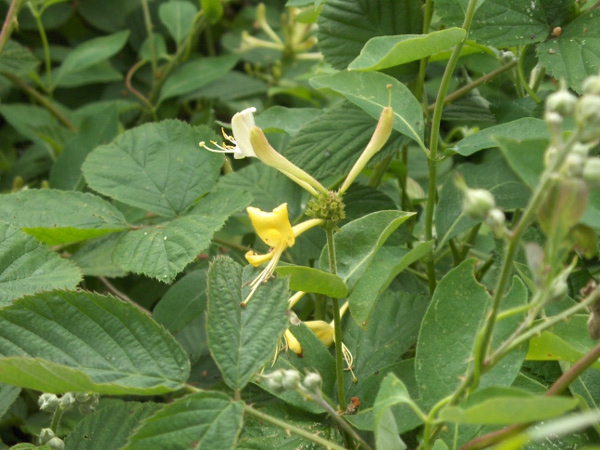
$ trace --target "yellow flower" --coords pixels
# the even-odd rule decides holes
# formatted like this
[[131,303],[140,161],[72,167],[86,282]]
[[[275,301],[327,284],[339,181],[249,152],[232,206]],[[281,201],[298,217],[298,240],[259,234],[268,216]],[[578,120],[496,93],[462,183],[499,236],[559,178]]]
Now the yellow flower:
[[200,146],[210,151],[220,153],[232,153],[235,159],[241,159],[247,157],[257,157],[250,141],[250,130],[255,126],[255,122],[253,114],[256,112],[256,108],[252,107],[244,110],[234,115],[231,122],[233,136],[229,136],[222,128],[223,137],[233,145],[228,144],[224,142],[221,146],[215,141],[210,142],[217,147],[216,149],[210,148],[206,145],[204,141],[200,142]]
[[271,277],[283,252],[289,247],[294,245],[296,237],[305,231],[324,222],[320,219],[312,219],[301,223],[292,227],[288,217],[287,202],[275,208],[272,212],[266,212],[254,207],[248,207],[247,211],[255,231],[262,241],[270,247],[270,251],[263,255],[257,254],[252,251],[247,252],[245,256],[249,263],[255,267],[259,266],[268,261],[268,266],[254,279],[250,285],[251,289],[250,293],[242,303],[244,307],[260,284]]

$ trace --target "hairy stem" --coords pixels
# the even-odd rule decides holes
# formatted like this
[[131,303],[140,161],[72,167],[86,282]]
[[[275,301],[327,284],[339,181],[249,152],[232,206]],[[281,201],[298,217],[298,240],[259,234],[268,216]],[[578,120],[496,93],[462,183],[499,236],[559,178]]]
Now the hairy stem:
[[17,17],[19,12],[26,0],[12,0],[0,34],[0,54],[2,54],[3,50],[12,33],[14,29],[17,24]]

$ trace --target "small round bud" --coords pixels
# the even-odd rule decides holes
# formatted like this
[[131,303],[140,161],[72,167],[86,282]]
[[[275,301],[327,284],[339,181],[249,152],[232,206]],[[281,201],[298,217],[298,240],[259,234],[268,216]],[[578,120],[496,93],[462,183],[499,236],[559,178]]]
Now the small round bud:
[[75,395],[72,393],[68,392],[63,395],[60,400],[61,407],[66,410],[67,409],[68,409],[75,404],[76,400]]
[[514,53],[511,51],[501,51],[500,54],[500,59],[502,60],[503,64],[506,64],[516,60]]
[[42,428],[40,432],[39,439],[40,444],[43,445],[47,443],[50,440],[55,437],[55,435],[54,431],[50,428]]
[[266,387],[270,390],[275,393],[280,393],[285,390],[282,384],[283,378],[283,372],[280,370],[264,376],[263,377]]
[[544,118],[549,127],[554,130],[558,129],[562,126],[563,122],[563,116],[556,112],[552,111],[548,111],[544,114]]
[[489,213],[486,219],[486,223],[494,233],[497,237],[501,237],[504,233],[505,216],[503,212],[497,208],[493,208]]
[[55,394],[43,393],[38,399],[38,403],[40,410],[48,412],[54,412],[58,406],[60,402],[58,398]]
[[495,206],[495,201],[493,196],[489,191],[482,189],[467,189],[464,192],[463,211],[470,217],[474,219],[484,219]]
[[584,144],[579,142],[575,142],[572,147],[571,152],[571,153],[580,155],[581,156],[585,158],[589,155],[589,150],[591,149],[592,145],[588,144]]
[[548,301],[558,301],[563,300],[567,296],[568,292],[568,286],[566,282],[562,277],[557,277],[552,283],[549,289],[548,294]]
[[600,95],[584,95],[579,101],[576,114],[578,126],[580,130],[580,141],[584,143],[600,138]]
[[320,392],[322,385],[322,378],[318,373],[314,373],[310,372],[312,373],[307,374],[302,383],[302,384],[309,392],[316,393]]
[[582,176],[584,171],[584,166],[587,159],[577,154],[570,153],[568,154],[564,164],[565,171],[568,176],[578,178]]
[[595,157],[593,158],[589,158],[586,162],[583,171],[583,176],[586,181],[592,186],[596,187],[600,186],[600,158]]
[[548,96],[546,100],[546,111],[551,112],[555,112],[559,114],[563,117],[569,116],[573,114],[575,110],[577,103],[577,97],[571,93],[566,89],[561,89]]
[[600,95],[600,79],[597,75],[593,75],[588,77],[583,81],[582,85],[582,89],[585,94],[589,94]]
[[300,373],[296,370],[284,370],[283,373],[282,386],[287,390],[296,390],[299,385],[301,380]]
[[54,437],[45,444],[53,450],[64,450],[65,446],[65,444],[63,440],[57,437]]

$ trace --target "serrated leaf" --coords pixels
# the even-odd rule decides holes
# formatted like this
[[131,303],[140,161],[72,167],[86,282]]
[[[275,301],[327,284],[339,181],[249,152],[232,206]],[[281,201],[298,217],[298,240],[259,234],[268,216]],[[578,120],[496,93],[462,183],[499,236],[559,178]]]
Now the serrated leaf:
[[328,0],[324,4],[318,19],[318,34],[319,46],[327,62],[339,70],[345,69],[359,54],[364,45],[373,37],[421,33],[423,16],[420,3],[412,0]]
[[[394,123],[393,128],[400,133],[414,140],[423,149],[424,122],[421,106],[410,90],[403,84],[394,78],[379,72],[345,72],[315,77],[310,80],[312,86],[316,88],[334,92],[343,96],[349,101],[358,106],[378,121],[382,110],[390,104],[390,91],[391,93],[391,104],[394,114]],[[391,84],[391,91],[386,88]]]
[[369,266],[354,287],[348,299],[351,314],[357,325],[366,330],[369,318],[374,309],[377,300],[389,286],[396,276],[414,262],[430,253],[433,242],[418,243],[412,250],[398,247],[383,247],[379,249]]
[[53,81],[53,86],[60,86],[62,79],[68,75],[84,70],[113,56],[123,48],[129,36],[129,30],[124,30],[114,34],[91,39],[77,46],[64,60],[56,72]]
[[144,274],[164,282],[169,282],[202,252],[208,247],[214,233],[221,228],[229,216],[247,206],[252,199],[246,192],[232,189],[226,190],[222,189],[215,191],[203,199],[190,210],[187,215],[170,221],[160,223],[154,226],[126,233],[118,241],[112,256],[114,263],[125,271]]
[[544,155],[548,146],[548,139],[531,139],[517,140],[507,137],[495,137],[498,143],[506,160],[514,171],[526,184],[532,188],[537,186],[540,176],[544,168]]
[[546,40],[537,47],[536,52],[539,59],[550,75],[557,79],[565,79],[569,87],[577,92],[582,93],[582,81],[588,76],[597,74],[600,67],[600,46],[598,42],[600,35],[600,15],[596,9],[591,9],[562,28],[562,32],[558,38]]
[[143,403],[133,402],[121,402],[114,405],[101,408],[93,414],[85,416],[68,435],[65,440],[65,450],[121,450],[125,445],[129,437],[142,421],[161,409],[162,405],[150,402]]
[[285,276],[290,275],[289,286],[290,290],[308,292],[322,294],[330,297],[339,298],[346,297],[348,292],[347,288],[343,280],[339,277],[330,273],[321,271],[313,268],[302,266],[280,266],[275,271],[280,275]]
[[172,337],[149,317],[137,308],[116,298],[82,291],[51,291],[17,300],[12,305],[0,310],[0,328],[2,332],[0,343],[0,381],[45,392],[60,393],[70,391],[93,391],[109,395],[125,395],[129,394],[152,395],[180,389],[189,375],[189,362],[185,353]]
[[167,99],[181,95],[190,93],[222,77],[233,68],[239,59],[238,55],[229,54],[215,57],[206,57],[187,62],[178,67],[163,85],[159,100],[161,102]]
[[0,73],[5,73],[20,77],[25,76],[31,72],[35,72],[40,61],[29,50],[13,40],[8,40],[0,56]]
[[15,193],[2,195],[0,199],[0,217],[40,240],[51,245],[71,243],[127,229],[128,227],[122,213],[100,197],[87,193],[46,189],[39,190],[27,190]]
[[[215,259],[211,266],[208,276],[208,308],[207,331],[209,347],[227,385],[233,389],[242,389],[250,380],[256,371],[273,356],[277,343],[290,322],[286,313],[289,293],[287,280],[280,278],[274,279],[259,287],[245,307],[240,306],[250,291],[249,286],[242,288],[243,282],[250,281],[242,277],[243,268],[228,258],[223,257]],[[257,271],[246,269],[245,273],[250,276],[255,275]]]
[[310,122],[317,119],[324,111],[316,108],[289,108],[277,105],[269,108],[256,117],[256,125],[261,128],[266,132],[281,131],[286,133],[291,136],[296,135],[300,129]]
[[[385,242],[390,235],[403,223],[415,214],[399,211],[380,211],[368,215],[349,223],[342,227],[340,231],[334,235],[337,264],[337,275],[345,281],[350,290],[354,285],[363,274],[374,257],[377,251]],[[329,259],[326,247],[321,254],[320,261],[320,268],[324,271],[329,271]]]
[[129,205],[148,210],[162,216],[173,217],[186,212],[197,198],[209,191],[218,178],[222,158],[198,147],[199,142],[213,140],[213,134],[207,127],[192,127],[185,123],[174,120],[167,120],[157,123],[150,123],[127,131],[117,137],[111,144],[98,147],[88,156],[82,167],[87,183],[95,190]]
[[350,63],[347,70],[364,71],[380,70],[418,60],[428,57],[436,53],[458,44],[462,41],[466,34],[464,28],[450,28],[445,30],[435,31],[425,35],[410,35],[382,36],[371,38],[364,46],[359,56]]
[[102,276],[112,278],[124,277],[127,273],[116,266],[112,259],[112,255],[117,242],[124,232],[112,234],[91,240],[79,247],[72,255],[70,259],[80,268],[84,276]]
[[59,255],[40,243],[33,237],[8,224],[0,222],[0,306],[5,306],[10,304],[13,299],[44,290],[49,290],[61,288],[70,289],[75,288],[82,278],[81,272],[76,265],[66,259],[62,259]]
[[242,428],[243,408],[243,402],[234,402],[225,394],[218,392],[202,392],[181,398],[165,407],[152,417],[144,421],[142,425],[130,439],[124,450],[143,450],[164,448],[202,450],[222,450],[233,449]]
[[159,16],[161,21],[166,27],[173,38],[178,45],[183,41],[191,31],[197,11],[198,11],[197,7],[188,1],[176,0],[161,4],[159,8]]

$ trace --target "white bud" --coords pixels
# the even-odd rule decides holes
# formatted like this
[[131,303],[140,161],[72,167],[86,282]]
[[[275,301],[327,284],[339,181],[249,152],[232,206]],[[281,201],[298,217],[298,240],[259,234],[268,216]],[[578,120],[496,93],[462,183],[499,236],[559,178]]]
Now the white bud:
[[580,141],[584,143],[600,138],[600,95],[595,95],[589,94],[583,96],[579,101],[576,114],[578,126],[580,130]]
[[497,208],[492,208],[494,209],[490,210],[486,218],[485,222],[494,233],[498,237],[502,237],[504,233],[505,218],[505,214],[501,210]]
[[50,428],[42,428],[40,432],[39,439],[40,444],[42,445],[46,444],[49,440],[55,437],[55,435],[54,431]]
[[60,400],[61,406],[65,410],[70,408],[76,401],[75,395],[72,393],[68,392],[63,395]]
[[54,412],[60,402],[58,398],[55,394],[46,393],[42,393],[38,399],[38,403],[40,410],[48,412]]
[[54,437],[45,444],[53,450],[64,450],[65,446],[65,444],[63,440],[57,437]]
[[567,296],[568,290],[568,286],[566,282],[563,278],[564,277],[558,276],[552,283],[549,289],[548,294],[548,301],[558,301],[563,300]]
[[588,77],[583,81],[582,85],[582,89],[585,94],[591,94],[600,95],[600,79],[597,75],[593,75]]
[[571,177],[579,178],[583,175],[585,163],[587,159],[577,154],[570,153],[565,160],[564,166],[566,174]]
[[467,189],[464,191],[463,210],[468,216],[474,219],[484,219],[495,206],[495,201],[493,195],[488,191],[484,189]]
[[588,159],[585,164],[583,171],[583,176],[586,181],[592,186],[596,187],[600,186],[600,158],[596,157]]
[[275,393],[280,393],[285,390],[282,384],[283,376],[283,372],[280,370],[263,376],[264,382],[267,388]]
[[290,390],[296,390],[299,385],[301,380],[300,373],[296,370],[284,370],[283,373],[282,385],[285,389]]
[[577,154],[583,157],[587,157],[589,153],[589,151],[593,146],[594,145],[579,143],[581,142],[575,142],[572,147],[571,152],[572,153]]
[[575,110],[577,103],[577,97],[571,93],[566,89],[561,89],[548,96],[546,100],[546,111],[550,112],[554,112],[559,114],[563,117],[569,116],[573,114]]
[[320,392],[322,385],[322,378],[318,373],[314,373],[310,372],[312,373],[307,374],[302,383],[302,384],[307,390],[311,392],[316,393]]

